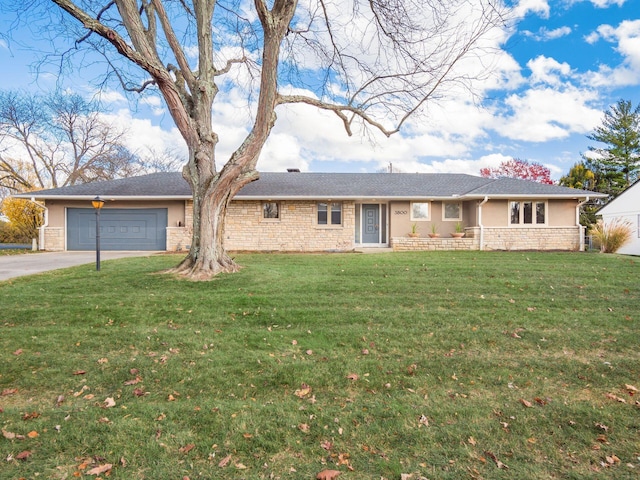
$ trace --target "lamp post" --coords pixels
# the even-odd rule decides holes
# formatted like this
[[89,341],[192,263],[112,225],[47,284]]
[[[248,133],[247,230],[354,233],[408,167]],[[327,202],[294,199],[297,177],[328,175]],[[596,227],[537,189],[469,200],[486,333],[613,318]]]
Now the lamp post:
[[96,214],[96,270],[100,272],[100,211],[104,204],[104,200],[97,196],[91,202]]

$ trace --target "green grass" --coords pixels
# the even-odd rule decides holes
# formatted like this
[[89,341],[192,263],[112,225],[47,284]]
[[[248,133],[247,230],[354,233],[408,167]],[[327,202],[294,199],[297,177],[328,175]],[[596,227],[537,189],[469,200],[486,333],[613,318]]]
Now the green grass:
[[[626,385],[640,387],[639,322],[640,266],[637,258],[597,254],[440,252],[362,255],[240,255],[241,272],[204,283],[184,282],[156,272],[176,264],[178,256],[164,256],[106,261],[98,273],[89,265],[0,283],[0,408],[0,472],[1,479],[86,477],[95,466],[112,464],[109,479],[243,479],[311,479],[324,468],[341,470],[345,479],[399,479],[402,473],[431,479],[636,478],[640,472],[640,395]],[[15,458],[25,450],[31,454],[23,461]],[[115,400],[115,406],[104,408],[106,398]]]

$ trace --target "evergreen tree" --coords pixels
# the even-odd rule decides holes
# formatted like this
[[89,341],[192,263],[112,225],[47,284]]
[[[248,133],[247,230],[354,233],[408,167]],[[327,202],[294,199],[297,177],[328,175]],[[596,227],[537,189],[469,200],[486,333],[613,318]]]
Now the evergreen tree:
[[603,121],[588,138],[606,145],[605,147],[589,147],[590,152],[594,153],[585,158],[588,167],[595,175],[594,190],[609,194],[615,197],[636,180],[640,171],[640,103],[634,110],[631,101],[620,100],[606,112]]

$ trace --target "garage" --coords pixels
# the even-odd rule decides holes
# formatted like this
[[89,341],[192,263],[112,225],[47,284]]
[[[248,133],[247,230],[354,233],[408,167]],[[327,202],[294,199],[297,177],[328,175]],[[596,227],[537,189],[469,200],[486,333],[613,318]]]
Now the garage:
[[[100,250],[137,250],[160,251],[166,250],[166,230],[168,218],[167,209],[102,209],[100,213]],[[96,211],[91,208],[67,208],[67,250],[94,250],[96,246]]]

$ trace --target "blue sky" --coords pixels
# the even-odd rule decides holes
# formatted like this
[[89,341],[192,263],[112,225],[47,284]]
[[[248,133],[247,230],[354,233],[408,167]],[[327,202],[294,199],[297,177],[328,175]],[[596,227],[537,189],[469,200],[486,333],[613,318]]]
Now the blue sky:
[[[481,167],[492,166],[513,157],[539,162],[549,167],[557,180],[595,143],[585,137],[599,124],[606,109],[620,99],[631,100],[635,107],[640,101],[640,0],[520,0],[516,7],[517,17],[512,28],[506,30],[500,40],[494,79],[477,86],[478,95],[474,100],[460,95],[429,107],[425,115],[412,123],[407,131],[388,139],[380,135],[348,137],[334,116],[317,112],[309,107],[295,107],[278,110],[278,122],[257,166],[264,171],[281,171],[291,166],[308,171],[375,172],[391,163],[402,171],[478,173]],[[35,43],[28,24],[13,30],[12,39],[0,36],[0,89],[25,89],[47,93],[58,84],[88,96],[95,94],[91,69],[58,78],[55,66],[46,66],[36,75],[35,65],[42,51],[51,46]],[[172,148],[184,152],[182,141],[158,97],[148,95],[132,106],[117,90],[105,90],[101,96],[111,119],[130,129],[130,147],[135,150]],[[221,104],[214,117],[221,139],[218,157],[223,159],[240,142],[247,127],[247,115],[231,104]],[[0,15],[0,32],[7,32],[15,20],[8,14]]]

